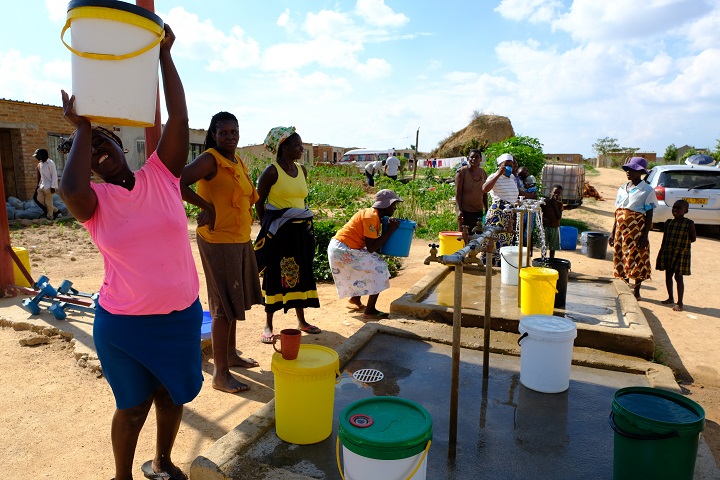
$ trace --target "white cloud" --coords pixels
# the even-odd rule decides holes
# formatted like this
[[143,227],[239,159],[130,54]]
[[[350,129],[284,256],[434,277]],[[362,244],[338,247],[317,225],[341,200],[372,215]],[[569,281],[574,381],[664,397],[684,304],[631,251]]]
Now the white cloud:
[[706,15],[687,25],[681,26],[676,33],[688,39],[691,48],[697,51],[709,48],[720,48],[720,4],[718,4],[713,12]]
[[67,17],[67,12],[68,0],[45,0],[45,5],[48,11],[48,17],[52,22],[56,22],[65,21]]
[[296,32],[297,28],[297,24],[292,19],[290,10],[286,8],[284,12],[280,14],[276,22],[279,27],[284,28],[287,33],[292,34]]
[[260,47],[257,41],[246,35],[243,29],[235,25],[227,35],[221,30],[215,27],[210,19],[201,21],[198,15],[188,12],[183,7],[177,7],[170,10],[169,14],[159,14],[173,29],[177,37],[176,44],[173,50],[178,57],[183,57],[207,62],[207,68],[212,71],[224,71],[258,65],[260,56]]
[[70,90],[71,83],[70,78],[70,62],[57,60],[45,64],[40,57],[33,55],[24,57],[21,53],[15,50],[0,52],[0,90],[5,98],[30,102],[56,105],[60,104],[60,89]]
[[409,18],[403,14],[394,12],[392,8],[388,7],[383,0],[357,0],[355,12],[365,20],[368,24],[386,27],[399,27],[404,25],[409,22]]
[[705,0],[605,0],[601,2],[594,0],[574,0],[569,12],[562,14],[553,23],[553,27],[559,30],[568,32],[575,40],[584,41],[623,42],[661,36],[678,26],[702,17],[711,11],[710,3]]
[[290,13],[289,9],[286,8],[284,12],[280,14],[276,22],[277,25],[281,27],[285,27],[289,24],[290,20]]
[[528,20],[532,23],[548,22],[554,19],[557,15],[557,11],[561,9],[563,5],[561,1],[557,0],[502,0],[499,5],[494,9],[501,15],[508,19],[517,21]]

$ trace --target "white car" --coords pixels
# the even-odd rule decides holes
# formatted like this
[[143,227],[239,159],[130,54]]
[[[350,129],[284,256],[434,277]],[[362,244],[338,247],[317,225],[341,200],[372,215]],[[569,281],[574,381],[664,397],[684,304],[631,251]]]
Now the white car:
[[660,227],[667,220],[673,218],[671,211],[673,203],[681,199],[686,200],[689,204],[689,211],[686,216],[697,224],[702,225],[720,225],[720,168],[692,165],[662,165],[652,168],[646,180],[655,190],[659,205],[653,213],[653,226]]

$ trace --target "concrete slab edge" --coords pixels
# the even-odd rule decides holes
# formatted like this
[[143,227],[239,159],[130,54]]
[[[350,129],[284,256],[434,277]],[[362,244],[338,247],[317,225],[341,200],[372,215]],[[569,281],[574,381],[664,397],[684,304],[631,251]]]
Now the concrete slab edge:
[[[274,399],[270,402],[218,440],[192,462],[190,469],[190,479],[195,480],[231,480],[235,478],[279,479],[284,478],[296,480],[302,480],[310,478],[246,459],[241,454],[275,425]],[[421,320],[399,319],[366,324],[340,346],[337,350],[341,370],[375,335],[380,333],[451,345],[452,341],[452,326],[441,323],[432,324],[431,333],[427,335],[428,322]],[[628,358],[618,360],[582,352],[573,352],[573,365],[577,365],[637,374],[645,374],[650,384],[656,387],[679,391],[670,368],[645,361]],[[520,350],[516,343],[517,335],[500,332],[491,332],[494,338],[491,353],[519,356]],[[463,348],[482,350],[482,342],[470,340],[460,341]],[[465,332],[479,330],[469,327],[462,327]]]
[[[612,283],[618,298],[628,328],[622,331],[605,329],[590,325],[578,323],[578,337],[576,344],[591,348],[640,357],[648,360],[653,358],[655,347],[653,335],[648,323],[630,288],[623,280],[604,277],[581,276],[581,281],[587,281]],[[451,271],[451,267],[442,266],[434,270],[400,297],[391,303],[390,312],[395,315],[403,316],[438,322],[452,323],[453,309],[447,306],[424,304],[420,300]],[[494,330],[516,332],[520,319],[503,319],[492,317]],[[482,319],[483,315],[475,310],[463,309],[461,313],[469,318],[477,317]],[[482,321],[466,323],[463,319],[463,326],[482,327]]]

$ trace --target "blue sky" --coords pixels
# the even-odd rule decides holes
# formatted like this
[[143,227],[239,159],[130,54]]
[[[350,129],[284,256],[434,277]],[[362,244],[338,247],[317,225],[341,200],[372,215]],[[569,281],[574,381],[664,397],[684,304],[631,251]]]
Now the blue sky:
[[[191,127],[207,128],[211,115],[225,109],[239,117],[242,145],[261,143],[271,126],[295,125],[305,142],[372,148],[404,148],[415,143],[415,131],[420,128],[419,150],[429,151],[450,134],[467,125],[474,111],[509,117],[517,134],[539,138],[546,153],[578,153],[593,157],[592,144],[601,137],[616,137],[620,145],[663,153],[669,144],[714,148],[720,136],[720,3],[715,0],[446,0],[269,1],[248,0],[155,0],[155,11],[173,28],[178,39],[172,50],[187,93]],[[60,105],[60,88],[71,90],[70,54],[58,39],[68,7],[65,0],[27,0],[3,3],[4,23],[0,33],[0,98]]]

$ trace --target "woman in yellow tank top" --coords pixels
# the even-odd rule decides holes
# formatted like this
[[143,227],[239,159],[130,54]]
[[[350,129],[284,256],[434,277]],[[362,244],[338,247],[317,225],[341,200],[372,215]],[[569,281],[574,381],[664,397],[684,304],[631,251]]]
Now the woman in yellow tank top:
[[278,156],[263,172],[258,180],[258,190],[259,198],[255,205],[257,214],[261,222],[261,230],[255,242],[255,251],[259,268],[263,276],[262,289],[265,301],[266,324],[260,340],[264,343],[273,343],[273,313],[282,309],[285,313],[294,307],[298,321],[298,328],[306,333],[317,334],[321,332],[319,328],[306,322],[304,314],[304,308],[320,308],[313,271],[313,261],[315,246],[312,213],[306,207],[305,202],[308,192],[306,180],[307,174],[306,168],[295,161],[301,159],[304,151],[302,140],[293,127],[277,127],[270,130],[265,142],[266,149]]
[[[248,390],[249,386],[231,375],[229,367],[236,366],[250,368],[259,366],[255,360],[240,357],[236,349],[236,320],[244,320],[246,311],[256,304],[262,304],[263,300],[259,282],[258,269],[251,239],[252,207],[259,197],[240,157],[235,153],[239,141],[238,122],[235,116],[227,112],[220,112],[212,117],[205,141],[205,151],[184,169],[180,182],[183,200],[202,208],[198,218],[196,238],[206,279],[212,326],[211,330],[214,361],[213,388],[231,393]],[[189,187],[197,182],[197,194]]]

